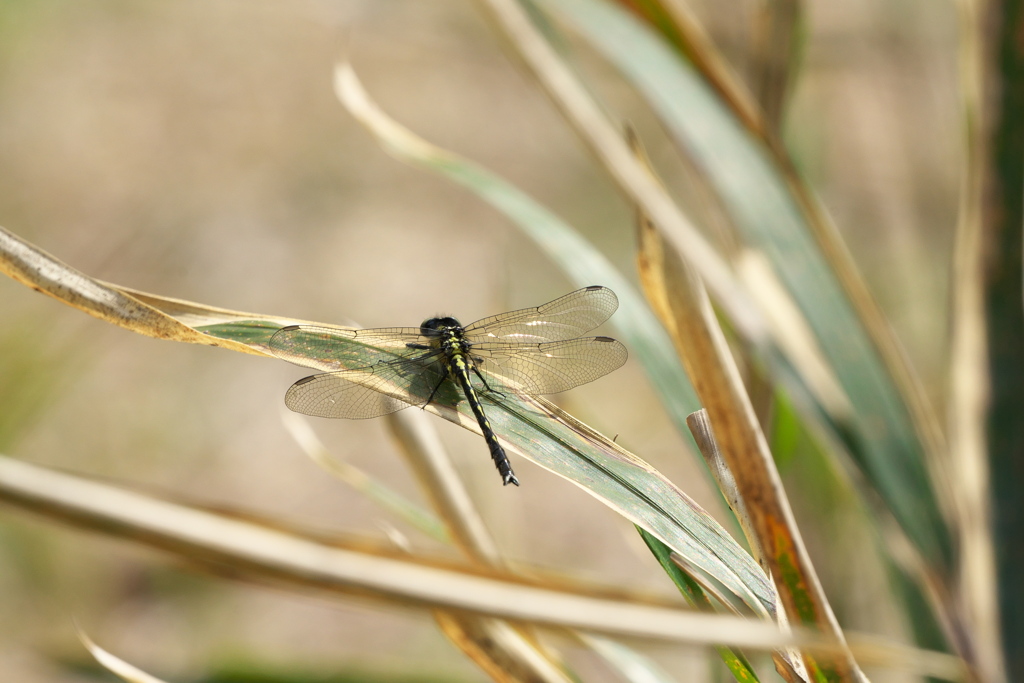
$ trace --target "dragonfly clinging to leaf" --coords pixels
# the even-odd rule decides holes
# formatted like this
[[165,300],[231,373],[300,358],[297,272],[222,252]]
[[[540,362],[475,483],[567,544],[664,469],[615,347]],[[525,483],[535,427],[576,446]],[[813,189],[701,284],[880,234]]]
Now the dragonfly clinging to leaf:
[[622,366],[628,355],[622,343],[605,336],[579,337],[605,322],[619,305],[614,292],[606,287],[592,286],[573,292],[541,306],[498,314],[464,326],[454,317],[441,316],[427,319],[417,328],[344,329],[303,325],[283,327],[270,338],[269,349],[278,357],[294,363],[332,371],[300,379],[286,392],[285,403],[293,411],[317,417],[360,419],[382,416],[413,405],[425,406],[433,401],[453,403],[465,398],[477,421],[504,484],[519,484],[504,450],[484,413],[481,396],[498,403],[510,393],[529,395],[558,393],[597,379]]

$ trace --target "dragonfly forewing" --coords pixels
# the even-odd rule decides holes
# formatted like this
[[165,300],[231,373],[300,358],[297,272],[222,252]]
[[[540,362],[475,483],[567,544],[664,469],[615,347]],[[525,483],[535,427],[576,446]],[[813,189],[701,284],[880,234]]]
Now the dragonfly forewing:
[[429,340],[422,336],[418,328],[397,328],[351,329],[298,325],[283,328],[273,335],[268,344],[271,351],[279,358],[300,365],[326,371],[341,371],[408,359],[423,355],[422,346],[427,345]]
[[480,343],[488,341],[503,341],[523,343],[538,343],[572,339],[592,330],[607,320],[617,308],[618,300],[613,291],[605,287],[594,286],[575,291],[540,307],[523,309],[500,314],[479,320],[465,327],[466,337],[471,343]]

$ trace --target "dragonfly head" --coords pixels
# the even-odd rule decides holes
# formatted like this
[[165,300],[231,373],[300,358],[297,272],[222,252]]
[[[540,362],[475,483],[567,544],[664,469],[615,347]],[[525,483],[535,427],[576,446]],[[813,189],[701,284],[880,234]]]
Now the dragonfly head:
[[461,323],[456,319],[452,317],[436,317],[425,320],[421,325],[421,335],[428,337],[436,337],[446,330],[454,328],[461,328]]

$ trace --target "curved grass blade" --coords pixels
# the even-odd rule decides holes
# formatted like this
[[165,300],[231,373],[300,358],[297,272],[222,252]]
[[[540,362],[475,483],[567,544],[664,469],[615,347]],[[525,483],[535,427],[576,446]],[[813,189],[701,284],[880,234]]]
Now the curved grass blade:
[[945,572],[951,567],[951,542],[924,459],[924,451],[914,419],[899,390],[898,379],[891,374],[813,235],[796,199],[762,143],[749,133],[692,68],[646,26],[619,7],[600,0],[537,0],[538,6],[556,14],[580,32],[640,91],[677,141],[706,170],[744,239],[768,257],[780,278],[803,313],[855,409],[856,456],[867,477],[929,563]]
[[[642,215],[639,221],[639,268],[646,292],[672,335],[677,349],[705,405],[707,421],[716,427],[717,444],[708,429],[694,432],[704,452],[720,444],[722,462],[728,467],[735,482],[735,495],[729,497],[731,503],[740,503],[738,510],[744,531],[775,583],[786,617],[796,623],[812,626],[833,638],[840,651],[835,656],[820,659],[808,652],[801,653],[808,672],[814,680],[855,681],[863,677],[849,651],[842,651],[845,639],[822,588],[798,530],[775,465],[732,356],[701,281],[676,252],[669,250],[656,227]],[[707,452],[704,457],[711,462],[718,461],[718,454]]]
[[460,568],[423,558],[372,550],[366,543],[333,538],[327,543],[301,534],[179,504],[0,456],[0,500],[51,518],[150,545],[197,562],[210,562],[212,567],[229,566],[246,578],[270,580],[296,588],[319,589],[334,593],[370,595],[396,604],[455,610],[553,626],[574,628],[620,636],[648,637],[671,642],[730,643],[760,649],[792,644],[797,639],[820,642],[812,633],[785,635],[769,622],[723,615],[702,615],[668,606],[666,602],[606,595],[601,596],[569,591],[555,582],[532,581],[502,573]]
[[[167,340],[216,346],[231,350],[259,355],[271,355],[263,349],[261,342],[280,327],[304,321],[229,310],[146,293],[91,278],[0,226],[0,271],[22,284],[105,321],[144,335]],[[237,333],[229,337],[202,333],[195,328],[201,325],[207,325],[214,329],[223,324]]]
[[[402,605],[447,608],[551,626],[577,629],[619,637],[645,637],[668,642],[689,642],[708,645],[723,644],[761,650],[794,645],[825,649],[829,646],[813,632],[797,631],[783,635],[772,623],[723,615],[704,615],[668,606],[662,601],[627,596],[618,591],[571,591],[558,581],[531,581],[499,572],[488,575],[426,559],[374,551],[364,542],[332,538],[328,543],[315,536],[187,506],[0,456],[0,501],[44,517],[146,545],[188,560],[192,566],[206,566],[221,576],[226,565],[241,579],[268,581],[295,589],[314,589],[334,594],[360,594]],[[956,681],[966,680],[961,661],[948,655],[914,649],[859,636],[858,655],[873,663]]]
[[361,123],[398,159],[439,174],[465,187],[503,213],[554,260],[577,285],[582,287],[600,282],[614,290],[621,301],[619,311],[611,322],[643,365],[651,382],[680,432],[688,435],[685,418],[699,406],[691,385],[672,349],[671,340],[635,287],[589,242],[572,227],[548,209],[508,182],[475,163],[423,140],[385,114],[368,95],[349,64],[336,66],[335,88],[339,98],[353,116]]
[[[767,613],[771,608],[771,593],[761,570],[719,525],[656,471],[548,403],[515,398],[488,408],[488,415],[497,432],[505,437],[510,449],[571,480],[658,537],[693,564],[719,579],[758,612]],[[5,231],[0,236],[8,272],[59,299],[106,320],[150,336],[219,346],[266,356],[266,343],[277,329],[294,321],[219,309],[127,290],[91,279]],[[477,432],[479,428],[465,401],[460,402],[457,393],[441,391],[428,410]],[[353,341],[338,354],[348,367],[367,367],[369,358],[378,358],[387,351]],[[423,391],[410,392],[417,377],[401,378],[382,391],[408,402]],[[194,329],[178,318],[211,322]]]
[[95,644],[80,628],[77,635],[85,647],[101,666],[129,683],[165,683],[162,679],[157,678],[119,658]]
[[452,542],[444,525],[437,517],[375,478],[365,471],[343,460],[336,459],[313,431],[305,417],[282,408],[282,422],[288,432],[307,456],[323,469],[387,510],[428,536],[440,542]]
[[[481,394],[489,421],[507,449],[571,481],[666,543],[693,564],[723,583],[758,614],[769,615],[773,610],[773,593],[762,570],[719,524],[652,467],[543,399],[523,396],[491,377],[493,394]],[[365,381],[372,382],[374,390],[413,405],[422,404],[433,389],[417,374],[391,373],[385,382],[371,375]],[[479,426],[467,401],[448,382],[424,409],[480,434]],[[355,338],[338,337],[330,369],[341,367],[361,368],[388,357],[388,350],[369,346]],[[318,367],[316,360],[309,360],[309,367]],[[225,334],[228,328],[220,327],[217,334]],[[350,381],[363,382],[357,374]],[[400,350],[389,355],[399,358]],[[504,394],[504,398],[496,399],[494,394]]]

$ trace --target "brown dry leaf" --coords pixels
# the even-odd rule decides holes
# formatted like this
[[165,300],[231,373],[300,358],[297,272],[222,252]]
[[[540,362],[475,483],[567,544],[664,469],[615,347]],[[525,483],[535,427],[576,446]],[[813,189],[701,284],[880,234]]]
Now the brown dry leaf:
[[[702,284],[689,270],[679,256],[668,248],[654,224],[641,215],[639,222],[639,269],[645,292],[670,333],[712,423],[724,460],[735,478],[738,491],[750,520],[748,529],[755,535],[749,541],[758,547],[789,617],[806,626],[812,625],[833,636],[837,644],[845,641],[818,581],[795,524],[764,436],[761,432],[733,359]],[[848,651],[844,656],[820,659],[805,652],[804,660],[812,679],[822,675],[828,680],[854,681],[864,679],[851,655]]]
[[302,321],[218,308],[141,292],[91,278],[0,226],[0,272],[29,287],[98,318],[134,332],[159,339],[216,346],[239,352],[270,356],[258,343],[245,343],[206,334],[194,328],[204,325],[220,325],[246,321],[268,323],[268,330]]

